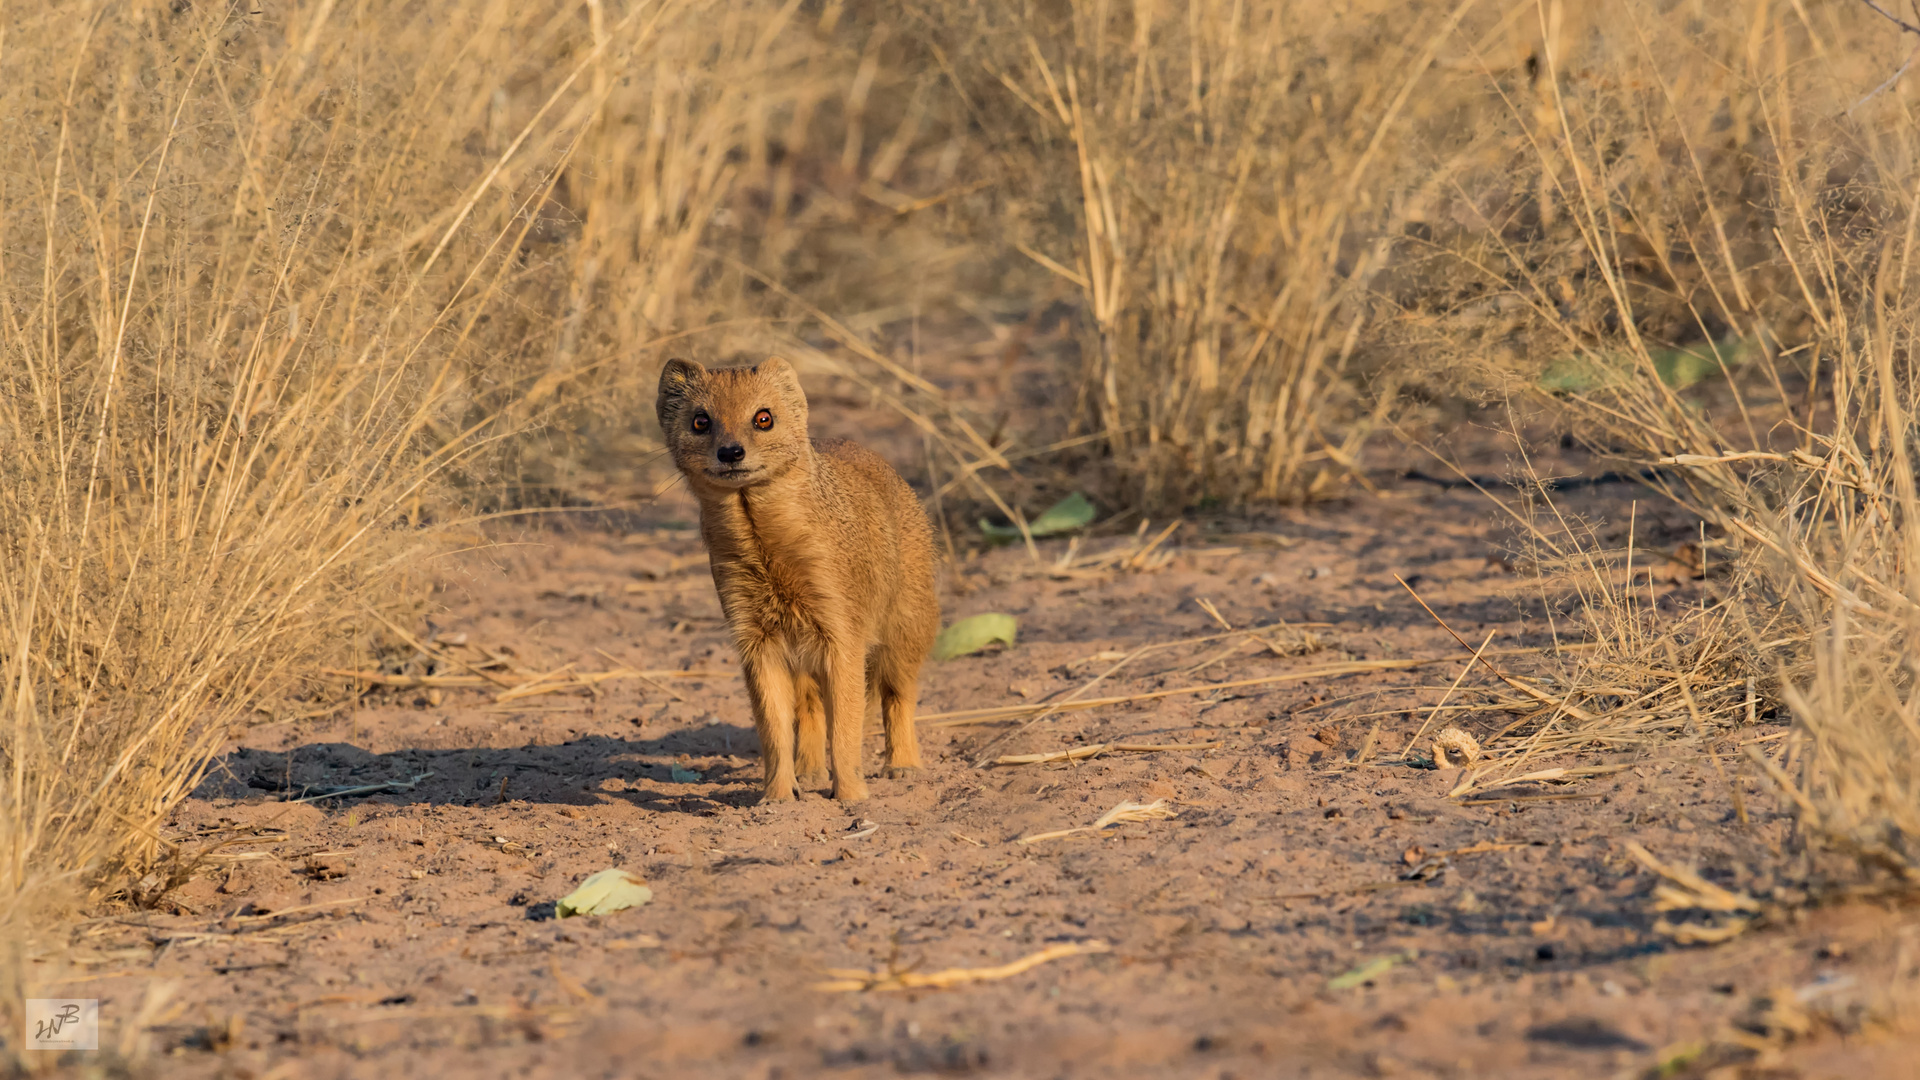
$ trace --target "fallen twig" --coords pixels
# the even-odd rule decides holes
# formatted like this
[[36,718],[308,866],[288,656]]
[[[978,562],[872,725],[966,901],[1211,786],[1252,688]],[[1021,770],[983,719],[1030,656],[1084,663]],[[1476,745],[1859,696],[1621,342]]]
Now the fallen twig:
[[1016,976],[1047,962],[1073,956],[1109,952],[1110,947],[1105,941],[1094,941],[1056,944],[1005,965],[983,968],[953,968],[927,973],[895,970],[873,971],[854,969],[826,969],[825,974],[833,976],[832,980],[815,984],[815,989],[828,992],[859,992],[935,988],[942,989],[978,982],[1002,980]]
[[302,786],[296,798],[290,789],[282,797],[282,802],[301,803],[336,798],[352,797],[392,791],[403,791],[412,790],[421,782],[436,775],[433,771],[414,776],[406,781],[391,781],[373,784],[346,786]]

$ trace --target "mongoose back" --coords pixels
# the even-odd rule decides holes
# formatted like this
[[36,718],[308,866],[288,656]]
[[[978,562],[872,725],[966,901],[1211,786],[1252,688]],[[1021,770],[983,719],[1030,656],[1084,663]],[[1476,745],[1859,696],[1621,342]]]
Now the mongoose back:
[[858,801],[869,794],[861,766],[861,738],[869,714],[883,716],[889,777],[923,766],[914,725],[918,673],[939,626],[931,528],[916,496],[894,470],[877,455],[849,441],[809,439],[807,401],[792,365],[776,356],[750,368],[708,370],[695,362],[670,359],[661,375],[656,408],[667,446],[701,506],[701,525],[719,598],[741,657],[763,758],[765,802],[791,800],[799,788],[824,787],[830,750],[833,798]]

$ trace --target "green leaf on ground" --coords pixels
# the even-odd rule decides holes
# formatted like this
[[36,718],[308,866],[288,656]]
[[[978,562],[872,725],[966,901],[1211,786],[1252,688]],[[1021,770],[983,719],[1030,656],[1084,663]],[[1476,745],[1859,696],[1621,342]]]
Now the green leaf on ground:
[[704,779],[704,774],[699,771],[685,768],[677,764],[672,764],[670,768],[670,775],[673,782],[678,783],[698,783]]
[[[1037,538],[1073,531],[1091,523],[1096,515],[1096,509],[1084,494],[1076,491],[1063,498],[1039,516],[1028,522],[1028,533]],[[1022,537],[1019,528],[1012,524],[998,524],[982,519],[979,523],[981,530],[989,539],[999,543],[1019,541]]]
[[986,613],[959,620],[942,631],[934,643],[932,656],[937,660],[944,661],[979,652],[995,642],[1001,642],[1010,648],[1015,644],[1017,628],[1015,617],[1002,613]]
[[1356,968],[1329,980],[1328,985],[1329,990],[1344,990],[1356,988],[1385,974],[1402,961],[1405,957],[1400,954],[1392,954],[1377,957]]
[[556,902],[556,917],[580,915],[600,916],[651,902],[653,893],[640,877],[622,869],[606,869],[591,875],[572,892]]

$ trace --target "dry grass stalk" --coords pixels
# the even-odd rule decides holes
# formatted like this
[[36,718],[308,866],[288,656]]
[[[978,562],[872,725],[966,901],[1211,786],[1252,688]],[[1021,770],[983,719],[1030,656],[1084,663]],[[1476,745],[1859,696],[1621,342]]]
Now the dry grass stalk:
[[1105,941],[1094,941],[1055,944],[1004,965],[982,968],[955,968],[926,973],[901,970],[870,971],[857,969],[826,969],[825,974],[832,976],[831,980],[815,984],[815,989],[827,992],[860,992],[919,989],[946,989],[978,982],[997,981],[1017,976],[1045,963],[1074,956],[1108,952],[1111,948]]
[[1632,768],[1631,764],[1597,766],[1557,767],[1516,775],[1505,775],[1491,779],[1482,779],[1495,770],[1490,766],[1474,771],[1458,783],[1448,794],[1449,798],[1460,799],[1468,796],[1523,783],[1542,783],[1563,781],[1614,774]]
[[[1718,534],[1694,554],[1714,605],[1664,611],[1636,557],[1640,531],[1629,521],[1625,552],[1547,503],[1534,539],[1571,587],[1582,630],[1608,647],[1569,684],[1609,683],[1628,692],[1589,722],[1545,721],[1530,752],[1542,753],[1568,735],[1703,734],[1759,716],[1762,688],[1809,736],[1794,775],[1774,762],[1769,772],[1807,825],[1803,834],[1910,888],[1920,883],[1920,739],[1912,720],[1920,501],[1916,496],[1913,435],[1920,408],[1911,344],[1920,320],[1915,258],[1915,103],[1883,63],[1894,28],[1865,4],[1836,5],[1818,27],[1766,7],[1697,19],[1658,5],[1622,1],[1594,6],[1581,32],[1545,39],[1533,54],[1539,77],[1523,80],[1489,63],[1484,75],[1508,102],[1507,118],[1485,117],[1490,157],[1458,194],[1502,192],[1502,209],[1536,222],[1531,236],[1467,225],[1434,234],[1460,273],[1479,277],[1488,301],[1434,311],[1440,335],[1489,366],[1516,362],[1517,385],[1543,388],[1536,356],[1558,356],[1544,380],[1581,436],[1632,467],[1655,467],[1648,481]],[[1704,52],[1719,56],[1717,77],[1702,80],[1691,67]]]
[[[1033,706],[1032,719],[1020,728],[990,740],[975,764],[976,768],[985,767],[989,760],[986,751],[1025,732],[1040,721],[1059,711],[1088,707],[1080,698],[1091,689],[1133,662],[1151,653],[1184,645],[1199,644],[1235,637],[1252,636],[1262,627],[1167,642],[1151,643],[1119,656],[1116,662],[1099,675],[1075,688],[1066,698]],[[954,726],[961,723],[986,722],[976,719],[961,721],[960,717],[971,716],[981,710],[965,713],[925,714],[916,720],[927,719],[946,720],[933,726]],[[1023,711],[1004,718],[1009,719],[1027,714]]]
[[[524,672],[511,658],[464,642],[442,648],[421,642],[383,616],[379,620],[416,651],[415,657],[398,664],[400,670],[375,672],[330,668],[320,669],[323,674],[364,685],[398,688],[460,688],[490,685],[502,688],[494,703],[501,704],[528,697],[592,689],[605,682],[626,679],[640,679],[670,694],[658,681],[678,679],[739,678],[739,672],[730,670],[682,669],[640,670],[622,666],[595,672],[572,672],[573,663],[545,673]],[[453,651],[461,647],[474,654],[477,659],[467,660]],[[442,674],[449,666],[466,671],[466,675]]]
[[[1031,715],[1090,709],[1190,694],[1202,694],[1247,687],[1374,672],[1412,669],[1451,661],[1449,657],[1438,658],[1352,661],[1270,676],[1203,684],[1095,699],[1067,699],[1058,702],[996,707],[923,714],[919,719],[937,727],[946,727],[1005,721]],[[1538,653],[1537,649],[1508,650],[1512,653]]]
[[[1467,7],[1422,9],[1366,4],[1351,11],[1283,0],[1243,5],[1207,0],[1192,7],[1072,3],[1052,8],[936,8],[931,20],[968,98],[985,118],[994,155],[1024,195],[1010,224],[1012,246],[1080,296],[1084,314],[1082,410],[1144,502],[1179,502],[1196,496],[1296,498],[1329,494],[1352,463],[1369,420],[1343,379],[1370,314],[1367,291],[1402,229],[1408,200],[1387,194],[1402,182],[1395,153],[1413,116],[1442,110],[1448,92],[1425,78]],[[1322,428],[1335,414],[1354,421],[1343,433]]]
[[1188,751],[1202,751],[1221,747],[1221,742],[1214,741],[1205,743],[1187,744],[1155,744],[1103,743],[1061,751],[1021,755],[1004,755],[993,760],[995,765],[1026,765],[1086,759],[1110,752],[1133,753],[1146,753]]
[[[1446,707],[1453,696],[1481,660],[1497,631],[1490,631],[1480,647],[1471,656],[1461,672],[1443,695],[1428,712],[1421,726],[1407,742],[1406,749],[1414,747]],[[1447,767],[1439,751],[1439,744],[1436,739],[1434,762],[1441,768]],[[1479,748],[1475,742],[1473,755],[1478,756]],[[1448,728],[1450,732],[1458,728]],[[1406,755],[1403,749],[1402,758]]]
[[1143,822],[1171,818],[1177,813],[1168,806],[1165,799],[1157,799],[1147,805],[1123,800],[1091,825],[1029,835],[1018,839],[1017,843],[1027,845],[1045,840],[1062,838],[1086,832],[1097,832],[1113,824]]
[[714,228],[742,184],[773,181],[765,146],[799,101],[834,95],[812,33],[783,34],[793,7],[743,0],[714,9],[677,0],[558,19],[559,7],[488,2],[432,9],[386,0],[353,6],[293,3],[263,14],[224,4],[109,5],[63,0],[13,26],[0,123],[26,140],[0,171],[0,477],[0,787],[0,920],[38,908],[35,897],[139,877],[159,852],[152,827],[193,787],[212,752],[293,673],[343,647],[365,654],[376,623],[410,603],[401,576],[430,525],[456,523],[466,493],[516,488],[534,455],[506,436],[561,406],[618,400],[649,381],[648,345],[739,314],[739,281],[711,274]]
[[1662,862],[1635,841],[1627,841],[1625,847],[1629,854],[1647,870],[1664,879],[1666,883],[1656,886],[1654,911],[1699,910],[1729,916],[1724,922],[1709,926],[1690,923],[1677,924],[1663,918],[1656,921],[1654,929],[1682,944],[1717,944],[1737,937],[1752,925],[1755,917],[1765,913],[1765,906],[1750,896],[1725,889],[1701,878],[1697,872]]
[[1079,551],[1080,538],[1074,537],[1059,557],[1047,566],[1048,575],[1058,580],[1089,579],[1103,579],[1116,572],[1151,573],[1166,568],[1180,553],[1175,549],[1161,547],[1185,522],[1177,519],[1167,524],[1151,537],[1146,537],[1151,521],[1143,519],[1133,535],[1126,541],[1103,552],[1082,555]]

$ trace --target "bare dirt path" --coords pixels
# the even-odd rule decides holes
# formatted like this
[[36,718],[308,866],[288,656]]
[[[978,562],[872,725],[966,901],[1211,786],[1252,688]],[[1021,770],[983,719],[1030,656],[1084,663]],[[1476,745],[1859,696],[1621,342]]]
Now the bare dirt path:
[[[1446,662],[1064,712],[1030,725],[925,726],[930,769],[915,781],[876,780],[871,802],[754,806],[759,768],[747,707],[686,507],[670,499],[622,529],[561,527],[442,561],[430,626],[440,648],[462,636],[528,672],[711,671],[710,677],[634,678],[498,703],[499,688],[376,691],[339,717],[256,728],[180,810],[172,836],[233,841],[163,909],[102,920],[80,929],[67,989],[145,1019],[132,1050],[157,1074],[281,1078],[385,1075],[756,1076],[945,1072],[1003,1076],[1574,1076],[1697,1075],[1731,1062],[1757,1076],[1897,1075],[1912,1044],[1835,1036],[1729,1056],[1723,1033],[1760,1013],[1777,986],[1860,996],[1920,960],[1896,917],[1871,907],[1834,910],[1712,950],[1680,950],[1651,930],[1650,878],[1622,850],[1629,838],[1732,887],[1750,887],[1787,822],[1752,778],[1741,778],[1749,825],[1731,819],[1727,784],[1696,749],[1556,759],[1552,764],[1638,763],[1567,788],[1531,784],[1476,801],[1444,798],[1462,774],[1390,764],[1461,669],[1461,649],[1393,578],[1400,573],[1463,635],[1507,648],[1551,645],[1553,626],[1520,593],[1480,497],[1406,485],[1347,505],[1178,533],[1157,570],[1050,574],[1066,543],[998,549],[947,569],[947,617],[999,609],[1021,619],[1017,648],[927,667],[924,714],[1064,699],[1139,646],[1222,633],[1220,624],[1273,626],[1260,636],[1163,649],[1142,657],[1086,694],[1123,695],[1371,661],[1444,658]],[[950,989],[830,993],[826,969],[930,971],[1003,965],[1060,943],[1108,950],[1056,959],[1009,978]],[[652,883],[653,903],[604,918],[551,919],[551,902],[602,867],[627,867]],[[995,756],[1125,742],[1213,747],[980,769],[974,761],[998,737]],[[1021,836],[1090,824],[1119,802],[1156,800],[1177,816],[1021,845]],[[290,804],[284,792],[417,779],[410,789]],[[1451,719],[1485,735],[1504,714],[1464,712]],[[1083,543],[1080,556],[1131,543],[1122,536]]]

